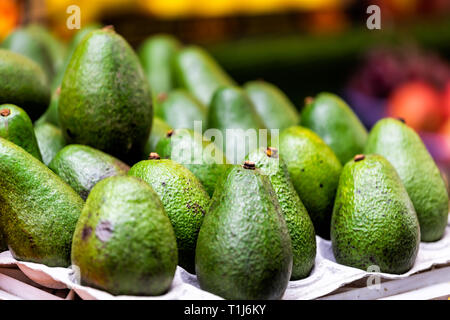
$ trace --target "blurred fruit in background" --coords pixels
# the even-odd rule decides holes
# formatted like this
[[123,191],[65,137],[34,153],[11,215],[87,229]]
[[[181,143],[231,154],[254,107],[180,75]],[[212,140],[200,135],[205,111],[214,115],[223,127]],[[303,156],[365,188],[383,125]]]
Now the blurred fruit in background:
[[1,0],[0,3],[0,41],[4,39],[19,23],[20,15],[20,8],[19,3],[14,0]]

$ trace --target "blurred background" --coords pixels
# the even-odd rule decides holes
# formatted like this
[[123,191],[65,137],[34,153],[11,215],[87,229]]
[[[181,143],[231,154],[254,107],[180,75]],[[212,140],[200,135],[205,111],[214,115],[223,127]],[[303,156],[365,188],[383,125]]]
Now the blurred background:
[[[438,164],[448,175],[450,167],[450,0],[387,0],[383,1],[341,0],[77,0],[0,0],[0,41],[19,26],[34,23],[42,24],[64,43],[68,43],[77,30],[69,30],[65,24],[69,15],[66,11],[68,6],[75,4],[81,9],[81,27],[93,23],[112,25],[135,49],[149,36],[159,33],[170,33],[185,43],[201,45],[211,53],[227,72],[239,83],[259,78],[274,83],[290,97],[299,110],[303,107],[304,98],[325,91],[335,92],[345,99],[369,129],[378,119],[388,116],[403,117],[410,126],[418,131]],[[381,9],[381,30],[369,30],[366,25],[367,7],[376,3]]]

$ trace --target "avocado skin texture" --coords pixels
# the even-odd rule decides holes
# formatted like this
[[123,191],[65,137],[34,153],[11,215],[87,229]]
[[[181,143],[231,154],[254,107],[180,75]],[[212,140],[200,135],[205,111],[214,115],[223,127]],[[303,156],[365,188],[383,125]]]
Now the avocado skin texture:
[[84,203],[77,193],[40,161],[16,145],[0,137],[0,224],[12,255],[18,260],[27,261],[44,264],[51,267],[66,267],[70,265],[70,253],[73,233]]
[[[223,151],[230,162],[234,164],[243,162],[246,155],[258,146],[259,140],[259,129],[264,129],[262,121],[256,112],[254,106],[244,91],[238,87],[233,86],[229,87],[221,87],[214,93],[208,113],[208,128],[218,129],[222,133],[223,139]],[[227,137],[227,129],[241,129],[242,132],[234,132]],[[250,135],[248,141],[245,137],[245,133],[248,129],[252,129],[254,135]],[[237,155],[233,152],[237,149]]]
[[57,153],[48,166],[54,172],[74,189],[80,195],[82,199],[86,200],[92,188],[100,181],[111,176],[122,175],[127,175],[129,168],[125,163],[101,151],[85,145],[67,145]]
[[195,250],[198,233],[206,211],[209,205],[210,198],[197,178],[187,169],[181,165],[171,160],[163,159],[161,160],[148,160],[142,161],[134,165],[130,170],[128,174],[139,178],[145,181],[153,188],[160,198],[173,226],[177,240],[179,265],[187,271],[191,273],[195,273]]
[[369,155],[359,161],[351,160],[344,167],[340,179],[332,217],[331,232],[332,248],[337,262],[346,265],[366,270],[373,265],[379,266],[381,272],[400,274],[405,272],[412,268],[416,258],[420,242],[420,232],[419,223],[412,203],[395,169],[384,157],[377,155]]
[[34,130],[38,145],[42,156],[42,160],[44,164],[48,166],[51,161],[54,157],[66,144],[63,134],[61,129],[47,122],[36,124]]
[[161,93],[167,93],[175,88],[175,81],[173,71],[173,60],[175,55],[181,46],[181,43],[173,36],[166,34],[157,34],[146,39],[139,48],[137,52],[149,83],[154,95],[158,95]]
[[45,73],[39,65],[26,57],[10,51],[0,49],[0,80],[0,104],[7,103],[17,105],[26,111],[32,121],[36,120],[44,113],[50,102],[50,90]]
[[154,117],[153,120],[152,126],[152,130],[145,146],[144,150],[143,159],[147,159],[150,153],[156,151],[156,147],[158,143],[162,138],[166,137],[168,131],[172,130],[172,127],[169,125],[163,120],[157,117]]
[[163,158],[173,160],[181,164],[192,172],[197,177],[204,187],[210,197],[213,195],[217,182],[229,165],[226,158],[220,149],[212,142],[204,139],[202,135],[191,130],[185,129],[175,129],[169,137],[167,136],[160,140],[155,151]]
[[387,118],[379,121],[371,130],[365,150],[366,153],[375,153],[383,156],[394,166],[400,177],[406,189],[413,204],[419,220],[421,231],[421,241],[428,242],[436,241],[442,238],[447,224],[448,214],[448,195],[445,183],[437,166],[420,138],[415,131],[400,121],[392,118]]
[[231,78],[211,56],[208,52],[201,48],[196,46],[187,46],[182,49],[175,55],[174,62],[174,71],[177,85],[182,88],[186,89],[203,104],[209,106],[210,102],[215,91],[222,86],[231,86],[236,85],[235,81]]
[[226,172],[217,187],[199,233],[196,252],[196,273],[201,288],[227,299],[240,300],[252,300],[279,299],[283,296],[291,276],[292,268],[292,251],[291,242],[284,217],[269,178],[261,173],[258,169],[254,170],[245,169],[238,165],[233,165]]
[[298,125],[300,121],[300,116],[296,108],[284,93],[276,86],[270,83],[262,81],[252,81],[244,84],[244,89],[254,106],[256,111],[262,120],[265,127],[269,129],[277,129],[282,130],[291,126]]
[[305,106],[301,114],[301,125],[313,131],[317,134],[329,145],[343,165],[344,165],[356,155],[363,152],[368,136],[367,130],[347,104],[341,98],[336,95],[331,93],[324,92],[317,95],[311,103]]
[[[0,137],[8,140],[23,148],[26,151],[41,161],[42,159],[36,138],[33,125],[29,117],[23,109],[11,104],[0,105],[0,113],[5,112],[5,116],[0,114]],[[6,115],[6,111],[9,111],[9,115]]]
[[37,120],[36,120],[34,124],[37,125],[46,122],[50,123],[58,127],[60,126],[58,112],[58,107],[60,92],[60,87],[58,87],[53,93],[51,97],[50,104],[44,114]]
[[279,138],[279,147],[280,157],[285,161],[290,177],[295,189],[306,208],[313,222],[316,234],[325,239],[330,239],[330,225],[335,193],[337,188],[342,167],[338,159],[329,146],[317,135],[309,129],[298,126],[294,126],[282,131]]
[[130,164],[140,160],[147,139],[151,130],[153,113],[150,89],[136,54],[126,41],[112,30],[108,29],[94,30],[85,36],[74,52],[63,79],[58,107],[59,119],[66,141],[70,144],[81,144],[88,145],[112,155]]
[[167,95],[167,97],[160,101],[156,113],[156,115],[162,119],[172,127],[176,129],[189,129],[194,130],[194,121],[198,121],[205,125],[206,121],[207,113],[207,108],[203,105],[187,91],[183,89],[175,89]]
[[316,242],[314,226],[308,213],[290,180],[288,171],[284,162],[278,155],[277,151],[267,152],[267,149],[260,148],[248,154],[248,160],[254,162],[256,167],[260,169],[262,173],[268,176],[275,192],[286,222],[289,232],[292,244],[293,258],[293,264],[291,280],[297,280],[305,278],[309,275],[314,265],[316,253]]
[[175,237],[171,224],[157,195],[146,183],[134,177],[116,176],[101,181],[93,188],[84,207],[74,233],[72,249],[72,264],[80,267],[81,279],[81,284],[107,291],[114,295],[161,295],[168,291],[172,282],[177,264],[177,249]]

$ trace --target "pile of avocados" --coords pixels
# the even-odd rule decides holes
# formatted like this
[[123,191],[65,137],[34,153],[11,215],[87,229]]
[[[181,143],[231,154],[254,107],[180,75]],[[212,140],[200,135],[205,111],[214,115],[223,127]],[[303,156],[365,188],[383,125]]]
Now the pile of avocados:
[[[0,250],[9,250],[15,259],[59,267],[78,266],[82,284],[106,291],[114,295],[163,295],[170,290],[177,266],[196,276],[202,289],[226,299],[281,299],[290,281],[308,278],[314,267],[318,237],[330,241],[337,263],[365,270],[377,265],[381,272],[403,274],[413,267],[421,242],[434,242],[443,238],[448,218],[448,191],[441,173],[417,133],[400,119],[383,118],[368,132],[346,102],[336,95],[325,91],[305,100],[305,105],[297,108],[276,85],[260,80],[239,85],[202,47],[184,45],[170,35],[151,35],[136,51],[110,26],[89,25],[81,29],[67,47],[42,26],[29,25],[16,29],[0,46]],[[270,138],[264,143],[260,135],[247,135],[249,130],[269,132]],[[220,142],[209,134],[211,128],[227,138]]]

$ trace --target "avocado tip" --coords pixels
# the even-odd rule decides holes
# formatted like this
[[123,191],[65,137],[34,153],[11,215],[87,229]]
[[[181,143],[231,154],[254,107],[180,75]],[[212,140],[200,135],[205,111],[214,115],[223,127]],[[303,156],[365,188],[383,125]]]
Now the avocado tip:
[[397,117],[397,121],[398,120],[403,123],[406,124],[406,123],[405,119],[401,117]]
[[148,159],[151,160],[159,160],[161,159],[158,153],[154,152],[151,152]]
[[102,30],[109,31],[115,31],[114,26],[112,25],[108,25],[104,27],[103,26]]
[[313,103],[314,99],[313,97],[309,96],[305,98],[304,101],[305,105],[309,105],[309,104]]
[[267,147],[266,151],[266,155],[269,157],[278,158],[278,149],[273,147]]
[[245,161],[243,167],[245,169],[255,170],[256,167],[254,162],[250,161]]
[[11,114],[11,110],[7,108],[5,108],[1,110],[0,113],[1,116],[6,117],[10,115]]
[[172,136],[174,132],[174,130],[172,129],[168,131],[166,135],[168,138]]
[[365,159],[365,155],[363,154],[359,154],[354,157],[354,161],[357,162]]

